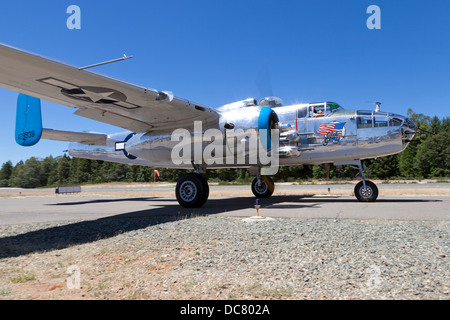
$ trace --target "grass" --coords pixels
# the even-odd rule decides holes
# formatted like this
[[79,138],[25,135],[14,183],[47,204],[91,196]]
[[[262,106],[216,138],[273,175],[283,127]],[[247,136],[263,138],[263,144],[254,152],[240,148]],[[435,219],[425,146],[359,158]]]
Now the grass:
[[35,276],[34,275],[30,275],[24,274],[16,277],[13,277],[9,278],[9,281],[12,283],[24,283],[26,282],[35,280]]
[[7,287],[3,288],[0,288],[0,296],[6,296],[10,294],[11,292],[12,291],[8,288]]

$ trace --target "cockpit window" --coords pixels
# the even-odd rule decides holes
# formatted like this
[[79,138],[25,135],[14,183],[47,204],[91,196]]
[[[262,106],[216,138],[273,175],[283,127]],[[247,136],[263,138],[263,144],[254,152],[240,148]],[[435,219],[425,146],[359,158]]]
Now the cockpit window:
[[357,128],[360,129],[368,128],[372,128],[373,126],[372,116],[366,115],[359,115],[357,119]]
[[322,117],[326,115],[325,105],[322,104],[322,105],[311,106],[310,109],[310,117],[314,117],[316,118],[318,117]]
[[330,115],[333,116],[350,116],[355,115],[356,111],[354,110],[343,109],[339,109],[335,111]]
[[332,112],[332,113],[336,111],[343,110],[345,110],[338,104],[333,102],[331,103],[327,103],[327,107],[328,111]]
[[307,116],[307,111],[309,110],[305,107],[298,109],[297,112],[297,118],[303,118]]
[[376,115],[374,118],[374,127],[378,128],[379,127],[388,127],[388,120],[387,116],[382,116]]
[[389,125],[392,127],[401,126],[403,122],[401,119],[397,118],[393,117],[395,118],[390,118]]
[[389,114],[385,112],[379,112],[365,111],[357,110],[358,117],[357,126],[358,129],[366,128],[370,128],[375,127],[373,128],[392,127],[398,127],[403,125],[403,121],[402,117],[394,114]]

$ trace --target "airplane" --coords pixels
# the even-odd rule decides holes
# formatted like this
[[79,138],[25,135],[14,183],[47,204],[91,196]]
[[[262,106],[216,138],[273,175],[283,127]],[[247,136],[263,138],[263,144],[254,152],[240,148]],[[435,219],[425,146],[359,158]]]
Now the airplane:
[[[325,102],[284,105],[281,99],[276,97],[267,97],[260,100],[250,98],[215,108],[175,96],[171,91],[162,91],[129,83],[90,71],[88,67],[78,68],[0,43],[0,87],[18,92],[15,139],[22,146],[34,146],[41,138],[46,139],[70,142],[68,152],[70,156],[101,161],[108,161],[136,165],[195,170],[182,176],[176,184],[175,195],[180,205],[189,208],[203,207],[209,196],[208,182],[204,175],[208,169],[223,168],[248,168],[251,175],[255,176],[251,186],[253,194],[258,198],[268,198],[273,194],[275,186],[272,178],[279,166],[311,165],[319,164],[350,165],[358,169],[361,180],[354,188],[354,194],[360,202],[374,202],[379,194],[377,186],[365,178],[363,160],[401,153],[412,140],[418,129],[412,120],[404,116],[380,110],[380,102],[374,111],[345,109],[335,102]],[[74,114],[122,128],[124,131],[112,134],[89,132],[79,132],[42,128],[41,99],[76,109]]]

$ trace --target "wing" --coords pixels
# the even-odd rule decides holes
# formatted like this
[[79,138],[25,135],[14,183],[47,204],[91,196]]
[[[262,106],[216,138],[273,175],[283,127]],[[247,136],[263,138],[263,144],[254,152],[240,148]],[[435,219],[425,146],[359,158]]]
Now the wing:
[[203,129],[218,124],[219,116],[214,109],[183,99],[175,97],[171,92],[164,92],[131,84],[42,57],[9,46],[0,44],[0,86],[4,88],[77,109],[74,114],[123,128],[135,132],[171,132],[177,128],[192,129],[194,121],[202,121]]

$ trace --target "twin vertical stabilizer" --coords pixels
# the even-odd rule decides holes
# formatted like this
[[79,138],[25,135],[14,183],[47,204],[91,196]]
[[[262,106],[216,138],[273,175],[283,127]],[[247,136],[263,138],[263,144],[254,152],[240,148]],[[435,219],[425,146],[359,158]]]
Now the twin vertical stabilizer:
[[16,119],[15,138],[16,142],[20,145],[25,146],[32,146],[36,144],[40,139],[42,134],[42,127],[41,106],[40,99],[36,98],[23,94],[19,94],[17,105]]

